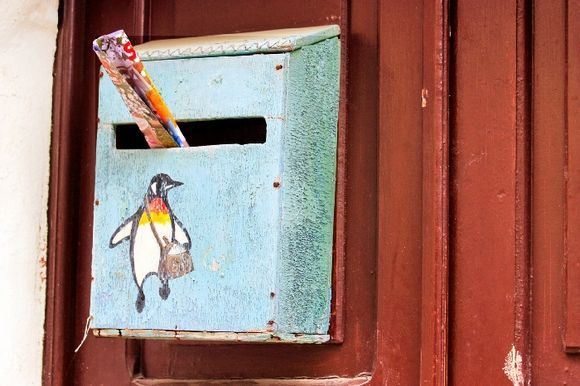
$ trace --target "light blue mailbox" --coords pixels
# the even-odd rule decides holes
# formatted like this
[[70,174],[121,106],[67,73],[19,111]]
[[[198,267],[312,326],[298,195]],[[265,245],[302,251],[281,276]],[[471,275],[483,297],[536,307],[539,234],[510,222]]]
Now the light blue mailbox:
[[[179,123],[253,118],[265,121],[265,143],[227,144],[167,149],[119,149],[116,141],[119,125],[134,123],[112,82],[105,75],[100,82],[91,297],[91,327],[95,335],[206,340],[317,343],[329,340],[339,77],[339,27],[329,26],[149,42],[135,48]],[[161,267],[161,248],[173,248],[172,255],[190,256],[192,266]]]

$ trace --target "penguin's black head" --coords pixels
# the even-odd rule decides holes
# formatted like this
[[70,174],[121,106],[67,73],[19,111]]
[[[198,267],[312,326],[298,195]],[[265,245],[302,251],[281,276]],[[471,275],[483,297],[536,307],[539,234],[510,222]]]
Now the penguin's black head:
[[168,174],[161,173],[154,176],[151,181],[147,194],[150,197],[161,197],[165,198],[167,195],[167,191],[175,187],[182,185],[184,183],[173,180]]

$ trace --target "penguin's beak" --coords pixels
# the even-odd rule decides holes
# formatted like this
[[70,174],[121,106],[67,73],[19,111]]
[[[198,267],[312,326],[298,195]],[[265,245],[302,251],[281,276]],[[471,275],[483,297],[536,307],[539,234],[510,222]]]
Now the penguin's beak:
[[183,183],[178,181],[173,180],[168,184],[167,189],[169,189],[183,185]]

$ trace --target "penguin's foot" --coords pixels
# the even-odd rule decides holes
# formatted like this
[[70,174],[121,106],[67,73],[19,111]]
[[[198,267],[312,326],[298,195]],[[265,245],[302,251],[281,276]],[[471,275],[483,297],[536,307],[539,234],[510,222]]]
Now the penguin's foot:
[[140,313],[143,311],[145,304],[145,296],[142,290],[140,290],[138,294],[137,299],[135,303],[136,308],[139,313]]
[[169,286],[168,282],[164,282],[162,286],[162,287],[159,288],[159,294],[162,299],[165,300],[168,298],[171,291],[169,287]]

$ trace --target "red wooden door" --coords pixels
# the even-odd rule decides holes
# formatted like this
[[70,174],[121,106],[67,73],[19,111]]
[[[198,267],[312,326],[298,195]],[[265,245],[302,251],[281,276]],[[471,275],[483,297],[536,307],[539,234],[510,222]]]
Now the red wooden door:
[[[580,345],[580,262],[576,246],[580,233],[576,230],[580,174],[580,137],[577,132],[580,75],[578,40],[580,7],[568,1],[367,1],[327,0],[312,2],[293,0],[254,1],[136,0],[130,2],[65,0],[62,5],[55,78],[54,121],[51,174],[49,265],[44,377],[46,384],[240,384],[258,382],[265,384],[514,385],[580,384],[580,363],[576,353]],[[89,338],[76,355],[73,350],[82,339],[89,303],[98,67],[90,42],[100,34],[123,28],[134,41],[316,25],[335,24],[341,25],[342,67],[333,297],[332,342],[324,345],[227,344]]]

